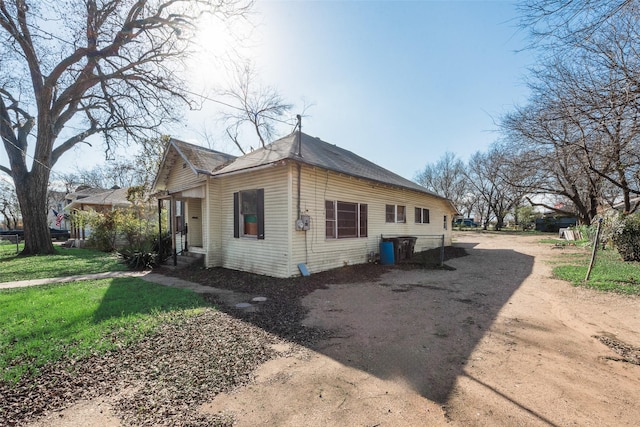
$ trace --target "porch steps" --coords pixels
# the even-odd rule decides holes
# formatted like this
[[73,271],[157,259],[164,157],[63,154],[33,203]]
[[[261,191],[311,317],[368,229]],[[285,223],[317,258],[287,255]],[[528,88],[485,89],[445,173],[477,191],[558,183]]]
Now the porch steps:
[[183,254],[178,255],[176,259],[177,263],[174,267],[173,256],[169,257],[163,266],[171,269],[181,269],[190,267],[198,264],[202,265],[204,258],[204,254],[191,252],[183,252]]

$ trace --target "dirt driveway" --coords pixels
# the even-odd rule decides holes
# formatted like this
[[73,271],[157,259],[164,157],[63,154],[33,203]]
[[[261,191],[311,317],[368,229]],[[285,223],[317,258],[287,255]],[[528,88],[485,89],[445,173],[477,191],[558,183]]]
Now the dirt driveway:
[[[621,360],[625,358],[640,364],[640,298],[606,294],[570,286],[564,282],[551,279],[551,262],[561,252],[577,249],[551,249],[551,245],[538,243],[541,238],[477,233],[455,233],[456,244],[465,247],[470,255],[446,262],[456,270],[391,270],[375,282],[324,286],[305,295],[303,302],[309,310],[304,325],[331,331],[327,337],[310,348],[284,340],[268,340],[277,357],[259,366],[253,381],[200,406],[198,414],[227,414],[239,426],[438,426],[442,425],[477,426],[636,426],[640,417],[640,365]],[[106,394],[73,404],[38,421],[37,426],[120,426],[123,422],[113,408],[123,398]],[[193,352],[194,338],[205,347],[219,333],[206,327],[226,318],[218,315],[187,334],[189,339],[179,338],[176,331],[165,342],[185,341],[188,345],[176,353]],[[631,350],[631,355],[620,355],[610,348]],[[190,423],[186,420],[167,419],[167,423]],[[234,332],[231,336],[247,340],[246,335]],[[192,364],[183,368],[199,372]],[[173,392],[160,390],[160,397]]]
[[238,426],[272,425],[311,426],[339,425],[366,426],[469,425],[556,425],[632,426],[640,421],[640,366],[618,360],[620,356],[593,336],[602,336],[640,348],[640,298],[600,293],[575,287],[551,278],[551,262],[561,250],[538,242],[541,238],[469,233],[455,235],[456,244],[466,247],[470,255],[447,262],[455,271],[393,270],[375,284],[335,285],[314,292],[303,300],[310,312],[305,324],[334,331],[313,350],[296,347],[290,357],[281,357],[266,363],[258,370],[256,383],[219,396],[202,407],[203,412],[225,412],[233,415]]

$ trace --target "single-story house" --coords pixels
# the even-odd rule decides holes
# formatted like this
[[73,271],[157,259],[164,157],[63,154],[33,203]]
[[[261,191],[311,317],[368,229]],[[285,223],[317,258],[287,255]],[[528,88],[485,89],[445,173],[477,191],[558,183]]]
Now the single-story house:
[[416,250],[438,247],[443,238],[445,245],[451,245],[451,221],[457,212],[451,201],[430,191],[347,150],[300,132],[294,133],[238,158],[174,139],[169,142],[154,183],[154,191],[159,199],[169,200],[172,230],[188,229],[188,247],[180,249],[203,254],[206,267],[222,267],[278,277],[292,277],[300,274],[300,263],[313,273],[347,265],[368,262],[378,252],[382,236],[417,236]]
[[[75,192],[66,194],[66,204],[64,208],[65,212],[70,213],[77,211],[95,211],[101,213],[107,212],[121,208],[128,208],[134,205],[127,198],[128,188],[122,188],[114,187],[109,189],[80,186]],[[91,229],[89,225],[83,224],[75,224],[71,221],[71,237],[75,239],[83,240],[87,238],[91,235]]]

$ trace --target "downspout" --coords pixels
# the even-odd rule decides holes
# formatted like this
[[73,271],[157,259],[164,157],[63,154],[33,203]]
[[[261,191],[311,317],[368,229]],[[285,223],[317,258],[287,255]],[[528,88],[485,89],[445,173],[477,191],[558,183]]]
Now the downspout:
[[[297,208],[298,218],[300,218],[301,212],[301,163],[302,162],[298,161],[297,166]],[[297,124],[298,130],[298,151],[297,153],[298,157],[302,158],[302,154],[301,150],[302,146],[301,115],[297,115],[298,125]]]
[[[300,158],[297,165],[297,200],[298,220],[301,220],[302,215],[301,206],[301,173],[302,165],[301,161],[302,157],[302,130],[301,115],[297,114],[298,126],[298,157]],[[305,263],[309,264],[308,263],[307,236],[307,230],[303,227],[305,243]]]

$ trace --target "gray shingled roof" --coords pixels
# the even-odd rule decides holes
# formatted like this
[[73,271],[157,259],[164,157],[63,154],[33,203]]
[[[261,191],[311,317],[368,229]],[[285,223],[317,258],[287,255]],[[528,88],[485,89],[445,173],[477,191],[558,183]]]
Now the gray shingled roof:
[[261,148],[236,159],[236,160],[214,172],[214,176],[251,169],[275,163],[279,161],[290,159],[351,176],[363,178],[381,183],[414,190],[444,199],[445,198],[429,191],[424,187],[377,165],[347,150],[323,141],[318,138],[302,133],[302,142],[301,157],[297,155],[298,149],[298,133],[293,133],[270,144],[265,148]]
[[234,160],[235,156],[171,138],[169,142],[163,159],[153,184],[153,189],[163,188],[167,181],[172,170],[179,161],[187,163],[192,171],[196,174],[212,175],[214,171]]
[[81,186],[76,189],[76,191],[71,193],[66,194],[66,199],[71,200],[71,201],[92,196],[109,190],[107,189]]
[[191,166],[197,173],[210,174],[221,166],[236,158],[235,156],[192,144],[172,138],[170,143],[180,154],[185,161],[189,162]]
[[127,207],[132,204],[127,199],[127,188],[119,188],[117,189],[99,189],[102,190],[98,194],[94,194],[90,196],[76,199],[66,206],[64,208],[68,210],[84,205],[93,205],[115,207]]

